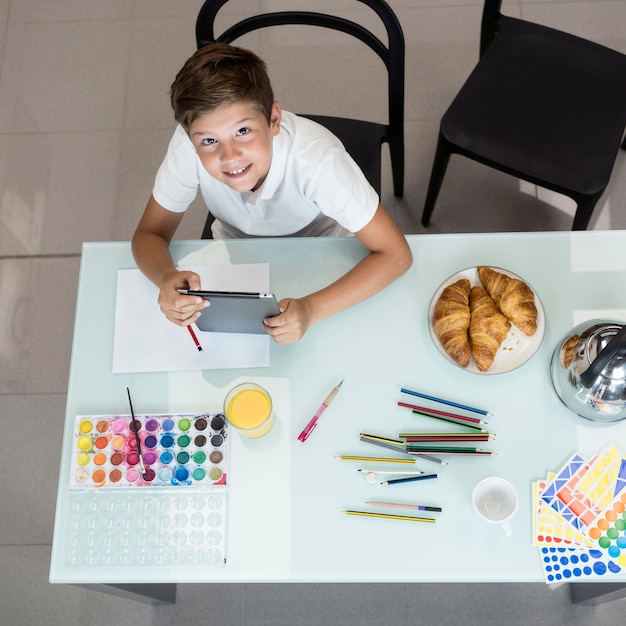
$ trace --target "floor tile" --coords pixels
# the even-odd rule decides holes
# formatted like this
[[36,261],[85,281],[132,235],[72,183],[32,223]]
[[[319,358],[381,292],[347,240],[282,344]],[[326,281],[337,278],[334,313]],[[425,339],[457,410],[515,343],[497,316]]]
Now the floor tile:
[[133,19],[133,30],[129,64],[124,126],[129,129],[149,129],[172,128],[174,124],[174,117],[170,103],[169,93],[172,82],[185,62],[196,50],[195,35],[195,20],[191,17],[173,17],[169,18]]
[[7,25],[0,78],[0,133],[32,132],[90,131],[120,128],[123,120],[130,33],[130,21],[79,21],[50,23],[36,22]]
[[31,22],[54,22],[61,21],[126,19],[132,16],[131,4],[126,0],[109,0],[105,3],[98,0],[56,0],[52,3],[35,0],[20,0],[11,2],[9,17],[10,23]]
[[339,583],[341,584],[245,585],[245,626],[304,626],[312,624],[331,624],[335,626],[359,626],[365,624],[375,624],[379,626],[404,626],[407,622],[406,585],[354,584]]
[[50,544],[52,540],[58,482],[61,446],[65,413],[65,394],[39,394],[35,395],[0,395],[0,423],[5,440],[13,442],[12,446],[6,446],[0,457],[0,470],[3,476],[2,485],[3,512],[0,518],[0,545]]
[[578,2],[530,2],[522,0],[522,17],[527,20],[532,21],[556,28],[616,49],[626,54],[626,35],[624,30],[625,10],[623,2],[610,0],[589,0]]
[[34,626],[39,624],[49,626],[83,626],[88,623],[94,626],[104,626],[114,623],[120,626],[142,626],[157,623],[152,621],[155,609],[149,605],[102,594],[70,585],[51,585],[48,581],[50,554],[50,545],[28,545],[26,546],[0,546],[0,567],[3,573],[0,588],[0,603],[3,607],[3,626]]
[[36,292],[39,284],[39,273],[40,265],[37,259],[6,259],[0,259],[0,341],[0,394],[10,394],[25,393],[30,375],[27,356],[30,352],[32,343],[31,333],[33,313],[37,308]]
[[27,379],[22,387],[30,394],[65,393],[67,389],[73,331],[80,258],[43,258],[37,276],[35,305],[29,310],[29,339],[28,350],[23,357],[26,363]]
[[0,246],[5,254],[55,254],[80,253],[82,242],[89,240],[110,240],[113,236],[112,228],[120,159],[120,133],[116,131],[94,131],[87,133],[29,133],[0,135],[0,187],[3,191],[0,196]]

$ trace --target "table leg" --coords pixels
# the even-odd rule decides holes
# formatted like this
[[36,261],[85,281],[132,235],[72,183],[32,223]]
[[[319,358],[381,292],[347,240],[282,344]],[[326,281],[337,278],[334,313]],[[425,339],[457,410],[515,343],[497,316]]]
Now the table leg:
[[570,583],[570,597],[573,604],[599,604],[621,599],[626,597],[626,584],[622,583]]
[[83,588],[90,589],[117,596],[151,604],[174,604],[176,601],[176,583],[136,583],[134,584],[83,584],[75,585]]

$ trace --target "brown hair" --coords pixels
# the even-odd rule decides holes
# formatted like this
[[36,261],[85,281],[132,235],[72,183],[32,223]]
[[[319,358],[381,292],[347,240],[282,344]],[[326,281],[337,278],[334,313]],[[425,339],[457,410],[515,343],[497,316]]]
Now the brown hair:
[[249,102],[263,113],[269,125],[274,97],[265,62],[251,51],[219,42],[205,44],[189,58],[177,75],[170,89],[171,104],[176,119],[187,131],[194,120],[224,104],[231,104],[237,102]]

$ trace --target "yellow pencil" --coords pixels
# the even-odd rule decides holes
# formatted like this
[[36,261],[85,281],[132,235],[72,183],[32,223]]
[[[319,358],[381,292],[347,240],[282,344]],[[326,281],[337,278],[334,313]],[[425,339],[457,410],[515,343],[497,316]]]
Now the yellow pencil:
[[388,514],[380,513],[359,511],[349,510],[342,511],[349,515],[372,517],[379,518],[400,520],[407,521],[431,523],[435,523],[436,520],[431,518],[425,518],[412,516]]
[[403,459],[405,458],[395,458],[373,457],[356,456],[344,455],[340,455],[333,458],[344,460],[352,460],[370,462],[381,462],[396,463],[411,464],[415,464],[416,460],[411,458]]

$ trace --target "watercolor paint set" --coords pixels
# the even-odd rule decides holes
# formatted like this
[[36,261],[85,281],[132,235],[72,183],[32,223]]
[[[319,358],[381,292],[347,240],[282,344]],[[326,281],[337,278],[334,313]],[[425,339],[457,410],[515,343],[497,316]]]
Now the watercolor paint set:
[[228,449],[228,424],[223,414],[219,413],[209,414],[139,415],[133,416],[123,415],[76,416],[70,475],[70,489],[99,488],[200,487],[223,486],[227,485]]
[[229,456],[228,424],[222,412],[196,414],[82,415],[75,417],[70,474],[71,520],[66,548],[68,566],[76,567],[174,567],[178,566],[223,567],[226,562],[227,481]]

